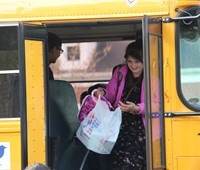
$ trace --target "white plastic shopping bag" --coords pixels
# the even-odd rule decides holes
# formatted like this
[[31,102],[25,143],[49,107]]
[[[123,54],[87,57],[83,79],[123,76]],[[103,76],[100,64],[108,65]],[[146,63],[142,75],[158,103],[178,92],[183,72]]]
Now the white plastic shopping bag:
[[114,146],[118,136],[122,119],[121,111],[119,107],[114,111],[111,111],[108,105],[105,101],[102,101],[100,97],[99,97],[94,108],[90,111],[86,118],[81,122],[76,134],[78,139],[85,145],[88,149],[100,154],[110,154],[110,153]]
[[[78,118],[79,122],[82,122],[85,118],[96,105],[96,103],[98,99],[99,98],[94,95],[94,94],[96,91],[96,89],[94,89],[91,94],[92,95],[89,95],[85,96],[82,102],[81,107],[78,113]],[[108,106],[110,110],[112,107],[111,105],[105,97],[103,97],[105,96],[101,97],[101,100],[105,102]]]

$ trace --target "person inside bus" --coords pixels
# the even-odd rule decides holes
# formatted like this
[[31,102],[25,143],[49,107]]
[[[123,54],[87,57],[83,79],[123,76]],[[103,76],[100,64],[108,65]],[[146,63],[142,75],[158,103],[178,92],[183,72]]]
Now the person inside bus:
[[[62,41],[56,34],[49,32],[48,33],[48,54],[49,66],[51,63],[55,63],[57,59],[58,59],[60,55],[63,51],[61,48],[62,42]],[[53,73],[50,67],[49,68],[49,79],[53,80],[54,79],[53,74]]]
[[[122,111],[122,122],[119,135],[115,145],[109,157],[109,169],[114,169],[119,170],[123,169],[132,170],[146,170],[146,153],[145,142],[146,140],[145,135],[144,102],[144,91],[143,68],[143,60],[142,41],[140,37],[127,46],[124,58],[125,58],[126,62],[124,66],[117,68],[114,72],[106,88],[98,88],[95,96],[104,95],[110,102],[115,110],[119,106]],[[119,71],[122,76],[120,85],[117,87],[118,82],[118,77]]]
[[24,170],[51,170],[48,166],[41,163],[35,163],[31,165],[26,167]]

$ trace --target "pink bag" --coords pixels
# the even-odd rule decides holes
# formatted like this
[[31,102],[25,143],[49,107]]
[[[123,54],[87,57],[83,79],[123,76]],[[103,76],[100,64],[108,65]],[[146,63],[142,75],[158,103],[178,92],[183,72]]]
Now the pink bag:
[[[96,91],[96,89],[92,91],[91,95],[87,95],[83,100],[81,107],[78,114],[78,118],[79,122],[81,122],[85,119],[83,118],[86,118],[89,113],[96,105],[96,103],[98,99],[98,97],[94,96],[94,94]],[[104,96],[102,96],[101,99],[102,101],[106,102],[106,103],[109,107],[111,111],[112,106],[110,104]]]

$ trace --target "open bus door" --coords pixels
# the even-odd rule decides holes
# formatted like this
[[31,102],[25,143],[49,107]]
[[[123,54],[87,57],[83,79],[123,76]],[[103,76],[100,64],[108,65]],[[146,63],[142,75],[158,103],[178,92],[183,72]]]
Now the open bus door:
[[77,118],[78,107],[73,87],[69,82],[56,80],[49,80],[48,71],[49,70],[47,48],[47,29],[45,25],[20,24],[21,50],[20,56],[22,65],[21,83],[25,86],[21,89],[22,97],[22,102],[20,106],[21,112],[21,128],[22,136],[21,134],[22,145],[22,169],[33,163],[40,163],[47,164],[50,168],[58,170],[68,169],[73,170],[86,168],[84,166],[88,151],[81,142],[76,139],[75,134],[79,126]]
[[20,39],[19,43],[20,53],[21,74],[20,75],[20,87],[22,87],[20,90],[22,102],[20,102],[21,124],[21,135],[22,157],[22,168],[23,170],[26,166],[35,162],[46,163],[48,151],[47,141],[46,137],[48,137],[48,131],[46,130],[48,126],[47,108],[47,101],[44,99],[47,99],[46,93],[47,85],[46,77],[44,68],[46,68],[46,50],[45,45],[47,37],[47,32],[45,26],[41,25],[33,25],[20,23],[19,28],[19,35]]
[[162,33],[161,29],[162,29],[161,25],[162,21],[160,18],[148,18],[146,15],[143,20],[143,40],[144,62],[144,67],[145,89],[145,104],[146,138],[146,145],[147,165],[147,169],[150,170],[157,169],[162,170],[160,169],[165,169],[165,160],[164,137],[164,128],[163,93],[162,60]]

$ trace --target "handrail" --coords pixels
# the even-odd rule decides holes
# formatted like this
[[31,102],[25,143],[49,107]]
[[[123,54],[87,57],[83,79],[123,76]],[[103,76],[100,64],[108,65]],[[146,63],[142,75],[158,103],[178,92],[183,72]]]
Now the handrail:
[[176,113],[168,112],[164,114],[166,118],[167,117],[176,117],[189,116],[200,116],[200,112],[190,113]]
[[200,14],[199,14],[195,16],[179,17],[173,17],[175,18],[171,17],[167,17],[162,19],[163,22],[166,23],[172,22],[175,21],[187,20],[196,19],[200,18]]

